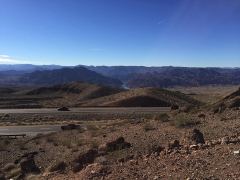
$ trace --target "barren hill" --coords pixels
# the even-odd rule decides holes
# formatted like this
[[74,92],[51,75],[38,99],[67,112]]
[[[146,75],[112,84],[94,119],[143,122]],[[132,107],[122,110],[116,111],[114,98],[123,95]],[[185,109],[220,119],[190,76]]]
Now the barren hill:
[[227,96],[226,97],[215,104],[214,103],[213,108],[215,113],[219,112],[223,112],[224,110],[228,108],[229,109],[236,109],[240,108],[240,87],[238,90]]
[[133,89],[115,94],[108,96],[102,97],[88,101],[81,102],[79,105],[82,106],[102,106],[119,107],[117,106],[124,107],[161,107],[175,105],[183,106],[188,105],[200,105],[201,103],[194,99],[193,99],[182,93],[162,89],[152,88],[140,88],[136,89]]
[[33,90],[28,92],[27,95],[32,96],[51,97],[51,99],[44,98],[44,100],[38,102],[44,107],[57,107],[61,106],[78,107],[163,107],[175,105],[181,106],[192,105],[200,105],[200,102],[184,94],[179,92],[162,89],[152,88],[140,88],[128,90],[119,89],[97,85],[76,82],[68,84],[61,85],[57,85],[50,87],[44,87]]
[[35,89],[31,91],[27,92],[27,95],[43,96],[51,96],[56,98],[48,100],[41,101],[40,104],[45,107],[49,107],[68,106],[72,106],[70,107],[76,106],[79,102],[92,99],[101,97],[114,94],[119,92],[123,90],[115,88],[108,87],[92,84],[76,82],[61,85],[57,85],[49,87],[43,87]]

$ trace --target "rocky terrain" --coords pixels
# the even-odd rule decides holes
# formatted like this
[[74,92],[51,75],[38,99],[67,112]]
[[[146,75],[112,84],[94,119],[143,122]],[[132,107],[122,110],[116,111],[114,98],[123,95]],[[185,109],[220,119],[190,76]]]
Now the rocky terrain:
[[[125,115],[114,114],[97,115],[98,119],[94,116],[89,114],[88,117],[81,117],[77,115],[53,116],[49,119],[48,115],[27,116],[23,120],[21,116],[5,115],[1,115],[2,121],[8,121],[9,125],[14,125],[13,117],[25,123],[38,122],[68,124],[67,126],[62,126],[62,130],[58,132],[47,134],[39,134],[35,136],[20,137],[15,139],[10,139],[4,136],[0,140],[0,155],[1,159],[0,164],[0,179],[83,179],[156,179],[239,179],[240,174],[239,170],[240,156],[240,129],[239,103],[236,103],[240,95],[239,89],[222,98],[211,104],[200,104],[194,108],[189,109],[179,103],[179,108],[173,109],[167,113],[163,113],[145,114],[137,113]],[[78,92],[81,86],[81,93],[85,87],[88,89],[89,85],[85,84],[71,84],[71,86],[54,86],[49,88],[37,89],[25,92],[33,95],[44,93],[55,93],[55,91],[60,94],[68,92],[74,93]],[[111,91],[114,94],[106,95],[106,97],[122,93],[126,99],[128,94],[138,93],[138,91],[125,91],[121,92],[115,91]],[[170,93],[169,99],[175,97],[176,103],[178,95]],[[91,94],[89,90],[86,90],[86,95],[81,98],[87,97]],[[184,98],[185,102],[193,102],[191,98]],[[161,91],[161,95],[168,97],[169,91],[165,94]],[[4,93],[10,89],[2,89]],[[152,89],[145,90],[152,92]],[[113,97],[111,101],[115,101]]]
[[[240,123],[239,114],[240,112],[238,108],[229,106],[222,111],[213,111],[217,103],[212,105],[186,111],[182,108],[174,110],[168,113],[158,113],[146,116],[119,117],[106,120],[102,119],[85,121],[75,121],[77,129],[70,129],[46,135],[39,134],[35,137],[29,137],[14,139],[0,139],[1,147],[0,153],[1,157],[0,167],[2,179],[6,178],[21,179],[156,179],[239,179],[240,174],[239,170],[240,156],[240,135],[239,131]],[[232,99],[239,97],[239,90],[219,101],[228,103]]]
[[132,89],[108,96],[106,96],[91,100],[87,102],[82,102],[83,106],[109,106],[122,107],[120,106],[127,107],[139,107],[137,106],[144,107],[167,107],[176,105],[177,106],[197,106],[201,104],[202,103],[180,92],[165,90],[166,89],[150,88],[138,88],[136,89]]

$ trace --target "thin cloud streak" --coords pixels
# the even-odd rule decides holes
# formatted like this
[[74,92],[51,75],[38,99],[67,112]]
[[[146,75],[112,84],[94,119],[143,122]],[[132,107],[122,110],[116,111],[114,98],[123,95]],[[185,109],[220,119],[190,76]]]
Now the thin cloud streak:
[[28,62],[26,61],[19,60],[9,56],[10,55],[0,55],[0,64],[23,64]]

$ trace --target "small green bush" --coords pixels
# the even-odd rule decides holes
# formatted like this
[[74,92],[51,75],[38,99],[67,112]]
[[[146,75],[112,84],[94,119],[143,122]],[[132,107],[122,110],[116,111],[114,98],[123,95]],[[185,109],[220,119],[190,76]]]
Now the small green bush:
[[164,122],[168,122],[170,117],[169,116],[167,113],[162,113],[164,114],[158,114],[154,116],[154,120]]

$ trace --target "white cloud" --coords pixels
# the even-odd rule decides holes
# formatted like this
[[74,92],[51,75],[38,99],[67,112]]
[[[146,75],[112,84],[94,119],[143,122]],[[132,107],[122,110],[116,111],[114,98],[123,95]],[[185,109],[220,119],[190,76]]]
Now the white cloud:
[[0,64],[19,64],[28,63],[25,61],[19,60],[15,58],[11,57],[7,55],[0,55]]

